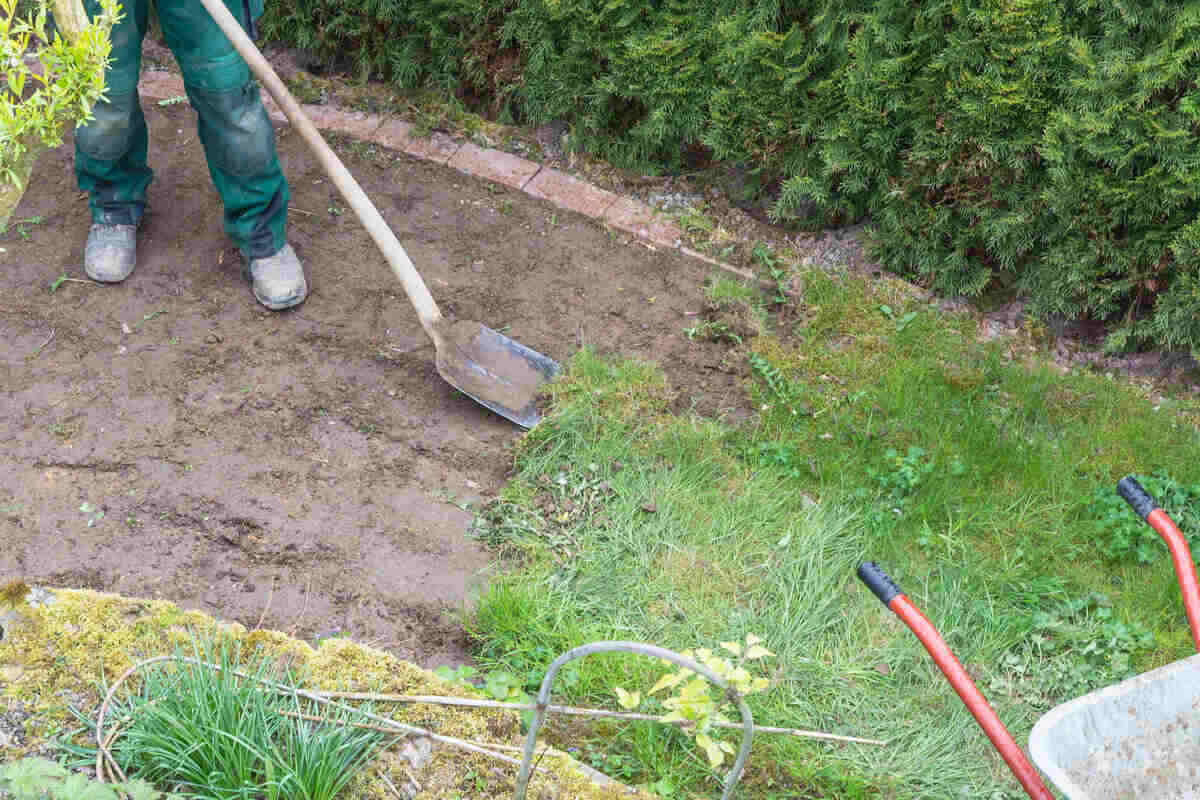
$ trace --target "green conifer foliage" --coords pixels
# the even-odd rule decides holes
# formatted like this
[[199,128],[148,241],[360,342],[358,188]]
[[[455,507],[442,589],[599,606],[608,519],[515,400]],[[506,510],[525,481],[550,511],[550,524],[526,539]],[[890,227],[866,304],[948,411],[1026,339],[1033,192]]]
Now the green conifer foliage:
[[707,146],[717,158],[748,166],[765,184],[782,185],[771,211],[780,220],[797,219],[815,204],[825,222],[871,218],[876,225],[876,255],[886,266],[947,294],[977,294],[998,284],[1026,291],[1036,312],[1119,321],[1108,343],[1115,348],[1143,344],[1200,351],[1200,7],[1198,0],[507,0],[294,0],[268,5],[267,32],[331,59],[352,52],[359,71],[411,86],[434,84],[484,97],[531,123],[563,118],[571,124],[571,144],[628,167],[674,168],[689,148]]

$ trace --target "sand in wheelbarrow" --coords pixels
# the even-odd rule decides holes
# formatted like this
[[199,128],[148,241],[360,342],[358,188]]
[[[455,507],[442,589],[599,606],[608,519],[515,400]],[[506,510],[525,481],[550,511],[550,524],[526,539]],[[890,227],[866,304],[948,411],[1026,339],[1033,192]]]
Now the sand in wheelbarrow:
[[1068,768],[1068,774],[1085,792],[1089,800],[1178,800],[1200,798],[1200,717],[1193,713],[1179,715],[1160,729],[1149,734],[1111,742],[1088,758]]

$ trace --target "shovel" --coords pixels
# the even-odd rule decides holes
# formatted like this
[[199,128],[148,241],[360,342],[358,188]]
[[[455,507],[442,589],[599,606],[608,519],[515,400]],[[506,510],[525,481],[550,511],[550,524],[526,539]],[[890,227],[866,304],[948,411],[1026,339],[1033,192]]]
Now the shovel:
[[404,287],[424,329],[435,345],[437,371],[450,385],[482,405],[522,427],[531,428],[539,419],[535,400],[539,387],[559,372],[556,362],[477,322],[445,319],[407,254],[370,199],[326,142],[222,0],[199,0],[314,153],[320,163],[371,236]]

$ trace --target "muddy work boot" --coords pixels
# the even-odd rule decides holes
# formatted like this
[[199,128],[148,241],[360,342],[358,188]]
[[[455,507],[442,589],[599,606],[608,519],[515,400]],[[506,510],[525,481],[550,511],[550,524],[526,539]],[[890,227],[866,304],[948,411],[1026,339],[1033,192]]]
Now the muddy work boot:
[[91,226],[85,247],[84,268],[87,275],[96,282],[115,283],[125,280],[133,271],[136,263],[136,236],[137,226],[133,225],[96,223]]
[[307,295],[307,286],[302,266],[295,252],[288,243],[281,250],[269,257],[250,260],[246,269],[247,278],[252,284],[252,290],[259,303],[271,310],[281,310],[295,306],[303,302]]

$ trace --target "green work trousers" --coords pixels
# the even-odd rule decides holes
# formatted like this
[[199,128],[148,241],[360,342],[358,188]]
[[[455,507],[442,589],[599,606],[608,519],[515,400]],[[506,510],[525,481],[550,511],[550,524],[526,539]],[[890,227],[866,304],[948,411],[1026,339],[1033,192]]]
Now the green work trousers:
[[[181,68],[188,97],[198,116],[198,129],[212,179],[223,203],[225,230],[247,259],[271,256],[284,246],[289,191],[276,154],[274,132],[248,68],[198,0],[156,0],[156,10],[167,43]],[[112,224],[138,224],[145,210],[147,188],[154,174],[147,164],[148,133],[137,90],[143,39],[148,28],[150,0],[122,0],[123,17],[112,32],[112,59],[106,75],[107,99],[95,105],[91,122],[75,131],[75,171],[80,188],[89,193],[92,222]],[[263,0],[224,0],[232,13],[249,29],[262,11]],[[90,15],[99,13],[97,0],[83,0]]]

